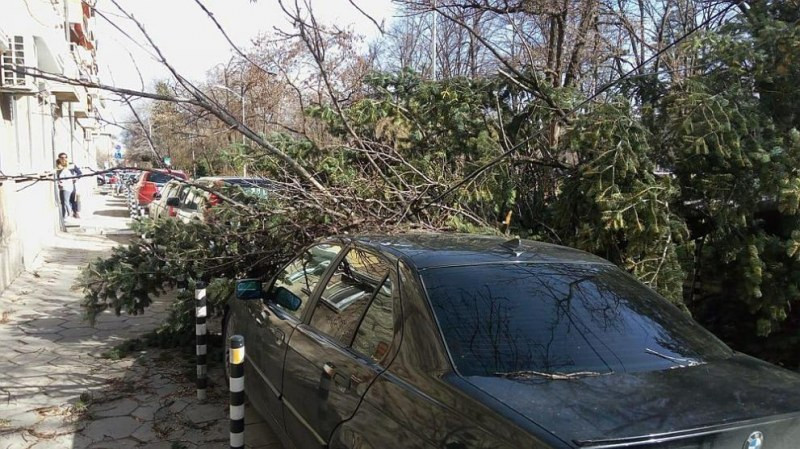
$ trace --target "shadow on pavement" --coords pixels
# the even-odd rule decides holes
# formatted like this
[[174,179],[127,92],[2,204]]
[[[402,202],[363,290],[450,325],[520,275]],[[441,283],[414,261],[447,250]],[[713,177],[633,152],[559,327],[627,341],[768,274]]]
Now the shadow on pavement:
[[[102,231],[103,235],[73,233],[56,235],[53,246],[43,250],[34,270],[21,274],[0,296],[0,408],[0,449],[128,448],[137,447],[174,449],[228,447],[227,392],[222,371],[220,347],[210,348],[210,385],[207,403],[197,404],[194,378],[194,350],[139,348],[124,357],[112,350],[132,338],[140,337],[157,328],[174,296],[169,294],[155,299],[154,303],[140,316],[116,316],[110,311],[102,312],[93,328],[84,318],[81,290],[73,286],[81,268],[91,260],[107,254],[114,245],[127,243],[131,236],[108,234],[126,231],[128,221],[117,218],[81,219],[81,226]],[[248,413],[245,439],[249,447],[281,449],[280,443],[256,414]],[[107,212],[115,199],[100,196],[96,214]]]
[[[209,352],[209,384],[206,401],[201,403],[196,398],[194,349],[165,349],[136,347],[132,353],[119,361],[127,365],[124,376],[108,380],[103,388],[84,395],[81,400],[82,415],[72,448],[186,448],[229,448],[228,392],[224,380],[221,359],[220,337],[210,341],[216,344]],[[262,449],[283,449],[278,439],[256,413],[248,406],[246,417],[246,447]]]
[[99,211],[94,212],[94,215],[100,216],[125,218],[129,216],[128,211],[123,209],[115,209],[111,210],[107,210]]

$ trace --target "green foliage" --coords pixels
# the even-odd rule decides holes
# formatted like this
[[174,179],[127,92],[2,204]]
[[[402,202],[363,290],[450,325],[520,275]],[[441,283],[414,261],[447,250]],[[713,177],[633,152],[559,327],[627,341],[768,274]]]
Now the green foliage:
[[581,117],[565,135],[563,152],[577,159],[579,166],[576,174],[567,178],[561,186],[562,192],[552,205],[554,212],[554,224],[567,238],[566,243],[600,255],[625,268],[679,305],[683,304],[681,295],[684,275],[678,262],[676,248],[687,238],[687,230],[680,217],[672,212],[671,205],[677,195],[677,190],[668,176],[654,174],[655,167],[651,159],[650,134],[633,116],[626,103],[619,102],[598,107],[592,113]]
[[222,192],[254,209],[246,214],[235,206],[224,204],[207,211],[208,221],[185,223],[173,219],[145,220],[132,224],[136,236],[127,245],[114,248],[111,256],[96,260],[83,270],[80,282],[85,292],[84,307],[91,322],[100,313],[108,309],[117,313],[140,314],[152,303],[153,298],[176,286],[179,277],[189,281],[189,289],[170,303],[170,317],[160,333],[165,340],[180,339],[191,334],[194,284],[201,280],[213,280],[207,290],[210,315],[221,312],[224,302],[232,291],[232,281],[238,278],[267,276],[310,240],[308,235],[317,235],[315,227],[325,229],[326,216],[305,210],[282,210],[274,199],[259,198],[247,195],[237,188],[225,188]]
[[800,220],[798,216],[800,151],[798,85],[800,70],[792,61],[800,45],[796,11],[783,10],[776,1],[754,3],[749,16],[736,20],[719,33],[707,34],[694,43],[703,50],[702,62],[707,68],[702,75],[673,84],[656,105],[655,120],[659,125],[654,134],[659,163],[671,168],[680,188],[680,197],[673,207],[684,219],[699,251],[683,261],[684,269],[694,279],[685,301],[696,317],[735,347],[778,361],[796,364],[798,323],[797,304],[800,299],[800,268],[797,257]]

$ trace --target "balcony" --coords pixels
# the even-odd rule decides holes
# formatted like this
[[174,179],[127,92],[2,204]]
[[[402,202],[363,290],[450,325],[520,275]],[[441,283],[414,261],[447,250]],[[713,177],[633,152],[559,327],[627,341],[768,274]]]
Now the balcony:
[[91,16],[91,8],[86,1],[79,0],[67,0],[68,21],[70,28],[70,42],[80,45],[87,49],[94,50],[94,44],[90,33],[89,24],[89,20]]
[[51,94],[55,96],[58,101],[65,102],[76,102],[80,101],[77,91],[78,87],[64,83],[48,81],[47,84],[47,88]]
[[94,73],[95,63],[95,59],[91,51],[80,45],[72,43],[70,43],[70,48],[72,53],[82,72],[89,74]]
[[75,90],[78,97],[78,101],[72,102],[72,112],[74,117],[79,118],[88,118],[90,114],[89,102],[87,92],[85,88],[77,86]]

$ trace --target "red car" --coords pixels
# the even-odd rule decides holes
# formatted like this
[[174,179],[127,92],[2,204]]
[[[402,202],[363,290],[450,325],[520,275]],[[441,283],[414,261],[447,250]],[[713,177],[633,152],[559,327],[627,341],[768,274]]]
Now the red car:
[[147,213],[149,204],[153,201],[164,185],[169,181],[173,179],[178,179],[187,180],[188,178],[186,174],[178,170],[155,170],[151,171],[143,172],[134,188],[138,202],[139,207]]

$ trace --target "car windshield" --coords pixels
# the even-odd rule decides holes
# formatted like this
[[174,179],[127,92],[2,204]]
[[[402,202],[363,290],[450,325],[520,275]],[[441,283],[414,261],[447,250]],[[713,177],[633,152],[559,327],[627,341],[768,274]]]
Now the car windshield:
[[641,372],[692,366],[731,356],[730,349],[663,298],[614,266],[595,264],[492,264],[428,269],[421,272],[425,287],[449,351],[458,371],[464,376],[494,376],[522,378],[569,379],[577,377],[603,375],[618,372]]

